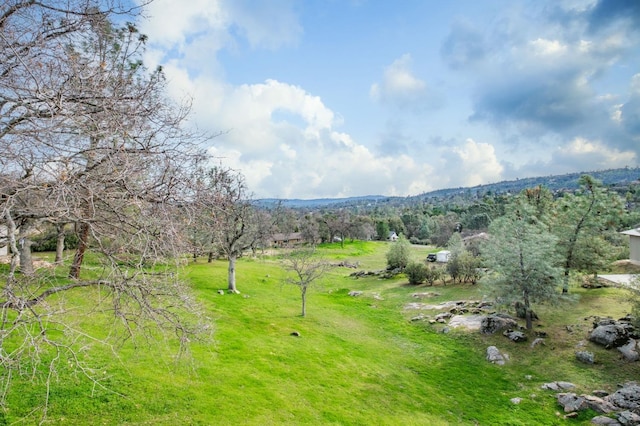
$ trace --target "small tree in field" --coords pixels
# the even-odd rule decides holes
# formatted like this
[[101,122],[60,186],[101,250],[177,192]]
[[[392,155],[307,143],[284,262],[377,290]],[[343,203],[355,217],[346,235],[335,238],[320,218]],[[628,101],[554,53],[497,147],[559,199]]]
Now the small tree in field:
[[330,267],[328,263],[322,259],[316,258],[314,249],[302,249],[291,252],[284,260],[284,268],[289,273],[284,283],[296,286],[300,289],[301,295],[301,316],[306,317],[306,308],[307,292],[313,283],[322,277]]
[[387,268],[390,270],[399,268],[400,269],[404,269],[408,265],[409,261],[410,250],[411,246],[409,241],[401,234],[397,241],[392,244],[389,250],[386,255],[387,261]]
[[417,285],[423,283],[427,278],[429,271],[426,265],[419,262],[410,262],[406,267],[404,271],[408,279],[409,283],[413,285]]

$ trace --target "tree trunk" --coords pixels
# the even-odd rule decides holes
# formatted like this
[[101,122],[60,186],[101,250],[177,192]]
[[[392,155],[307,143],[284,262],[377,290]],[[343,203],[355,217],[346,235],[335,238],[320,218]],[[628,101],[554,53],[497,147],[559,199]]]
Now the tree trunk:
[[235,267],[237,256],[234,254],[230,254],[228,257],[229,262],[228,269],[228,290],[234,293],[238,293],[236,286]]
[[301,287],[301,295],[302,305],[301,316],[304,317],[306,316],[306,287],[302,286],[304,287]]
[[212,263],[214,255],[213,256],[213,251],[210,251],[208,254],[208,263]]
[[63,256],[65,245],[65,238],[64,225],[56,225],[57,234],[56,249],[55,259],[54,263],[58,265],[62,264],[63,260]]
[[78,246],[75,253],[72,265],[71,265],[69,274],[69,278],[78,279],[80,275],[81,266],[83,262],[84,255],[88,247],[89,233],[90,229],[89,224],[83,222],[80,226]]
[[30,276],[34,275],[34,269],[32,256],[31,249],[32,243],[30,239],[26,237],[21,238],[19,243],[20,259],[20,271],[23,275]]

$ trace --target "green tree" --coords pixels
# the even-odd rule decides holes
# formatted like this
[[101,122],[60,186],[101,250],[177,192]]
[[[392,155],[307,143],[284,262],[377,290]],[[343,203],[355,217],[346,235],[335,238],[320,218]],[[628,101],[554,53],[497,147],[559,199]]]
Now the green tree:
[[557,287],[559,281],[560,271],[557,267],[557,253],[555,249],[557,238],[549,232],[547,226],[535,216],[533,208],[528,204],[517,201],[510,212],[506,215],[493,221],[489,228],[490,237],[482,246],[483,258],[490,271],[481,281],[489,288],[498,300],[508,303],[519,301],[525,306],[526,329],[531,329],[533,316],[532,304],[555,300],[558,296]]
[[389,225],[387,221],[388,220],[380,220],[376,222],[376,229],[377,239],[383,241],[384,241],[388,238],[390,230],[389,229]]
[[[582,188],[574,194],[569,194],[557,200],[554,207],[554,219],[550,230],[558,237],[557,251],[561,258],[561,263],[563,270],[563,282],[562,293],[568,293],[570,272],[574,270],[593,272],[601,260],[597,253],[593,253],[593,239],[603,235],[606,231],[615,231],[615,226],[623,212],[622,204],[619,195],[607,192],[600,182],[588,175],[584,175],[578,180]],[[601,243],[605,244],[605,240],[601,239]]]
[[392,269],[404,269],[408,265],[410,256],[410,251],[411,245],[409,241],[401,234],[398,239],[398,240],[392,243],[386,255],[387,261],[387,268],[391,270]]

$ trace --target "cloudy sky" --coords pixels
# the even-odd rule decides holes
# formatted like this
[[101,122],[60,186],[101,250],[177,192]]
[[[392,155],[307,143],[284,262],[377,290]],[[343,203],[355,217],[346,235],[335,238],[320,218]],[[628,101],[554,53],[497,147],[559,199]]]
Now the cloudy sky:
[[147,65],[162,64],[168,76],[171,96],[193,98],[193,123],[202,130],[219,135],[210,141],[210,150],[223,164],[242,171],[255,197],[314,198],[366,195],[413,195],[441,188],[470,186],[524,177],[640,165],[640,0],[567,0],[529,1],[507,0],[189,0],[154,0],[139,26],[150,38]]

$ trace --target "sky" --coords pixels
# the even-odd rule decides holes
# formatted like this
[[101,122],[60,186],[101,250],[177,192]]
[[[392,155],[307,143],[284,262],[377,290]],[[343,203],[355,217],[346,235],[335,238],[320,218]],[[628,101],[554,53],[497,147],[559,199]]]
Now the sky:
[[372,195],[409,196],[444,188],[466,187],[520,178],[640,165],[640,0],[455,0],[153,0],[138,25],[149,38],[145,61],[148,66],[162,65],[168,78],[168,94],[177,101],[192,101],[191,125],[214,136],[206,145],[218,163],[241,172],[255,198],[306,199]]

